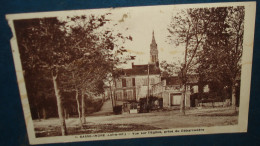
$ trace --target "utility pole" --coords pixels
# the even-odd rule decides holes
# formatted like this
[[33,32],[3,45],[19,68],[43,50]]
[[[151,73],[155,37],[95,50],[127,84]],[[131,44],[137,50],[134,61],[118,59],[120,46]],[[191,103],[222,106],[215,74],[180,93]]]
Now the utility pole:
[[182,87],[183,85],[182,92],[182,96],[181,103],[180,112],[184,114],[182,115],[185,115],[185,106],[186,96],[187,80],[187,54],[188,44],[188,40],[187,38],[187,43],[185,49],[184,63],[182,71]]
[[149,92],[149,62],[148,65],[148,88],[147,101],[147,106],[148,104]]

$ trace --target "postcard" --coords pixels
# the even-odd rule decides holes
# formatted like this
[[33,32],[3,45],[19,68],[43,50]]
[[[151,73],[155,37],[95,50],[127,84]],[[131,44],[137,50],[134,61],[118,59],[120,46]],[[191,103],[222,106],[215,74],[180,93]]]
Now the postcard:
[[13,34],[11,45],[25,121],[30,144],[57,143],[102,140],[187,135],[194,135],[224,133],[236,133],[247,132],[254,34],[256,6],[256,2],[236,2],[234,3],[217,3],[149,6],[97,9],[15,14],[5,15]]

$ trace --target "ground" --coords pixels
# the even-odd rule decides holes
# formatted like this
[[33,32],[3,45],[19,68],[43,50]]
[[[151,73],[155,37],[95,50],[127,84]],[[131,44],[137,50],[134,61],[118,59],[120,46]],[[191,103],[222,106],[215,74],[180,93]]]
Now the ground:
[[[69,135],[99,133],[130,131],[152,130],[159,129],[164,129],[188,127],[208,127],[213,126],[234,125],[238,123],[238,114],[231,109],[227,107],[210,108],[194,109],[187,110],[185,115],[180,114],[179,110],[165,110],[155,111],[148,113],[131,114],[113,115],[111,107],[111,101],[106,101],[100,111],[86,117],[87,122],[82,129],[79,126],[78,118],[72,118],[66,119],[66,123]],[[59,121],[57,117],[44,120],[34,120],[34,124],[36,135],[36,137],[51,136],[56,136],[60,135]]]

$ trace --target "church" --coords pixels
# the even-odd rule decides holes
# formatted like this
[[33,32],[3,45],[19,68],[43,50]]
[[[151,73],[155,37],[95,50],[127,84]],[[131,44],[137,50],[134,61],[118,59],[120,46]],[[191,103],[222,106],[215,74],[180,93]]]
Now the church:
[[115,90],[115,99],[118,101],[137,101],[141,98],[147,97],[151,92],[152,86],[160,82],[161,82],[161,78],[159,65],[158,52],[157,44],[155,39],[154,32],[152,34],[152,38],[150,46],[150,60],[148,64],[140,65],[136,65],[132,62],[132,67],[129,69],[123,69],[123,75],[119,77],[116,81]]
[[[114,88],[115,100],[120,102],[129,101],[135,101],[139,102],[140,98],[144,98],[151,95],[163,99],[163,107],[169,107],[180,106],[182,92],[181,91],[181,82],[178,76],[170,77],[164,78],[166,77],[161,77],[161,72],[159,66],[158,51],[157,44],[155,38],[154,31],[152,34],[152,38],[150,46],[150,61],[146,64],[140,65],[136,65],[132,62],[132,67],[129,69],[123,69],[123,74],[116,80]],[[188,77],[186,95],[185,102],[185,106],[188,107],[195,104],[193,100],[190,99],[191,95],[198,92],[198,77],[193,75]]]

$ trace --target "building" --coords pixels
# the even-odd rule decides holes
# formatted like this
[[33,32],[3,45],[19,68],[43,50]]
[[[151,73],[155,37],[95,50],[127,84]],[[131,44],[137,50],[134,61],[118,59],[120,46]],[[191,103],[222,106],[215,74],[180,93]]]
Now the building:
[[[120,104],[125,101],[138,101],[142,98],[144,98],[151,95],[155,97],[162,98],[163,100],[163,107],[167,107],[180,106],[182,93],[181,84],[182,84],[180,78],[177,76],[173,77],[161,78],[161,72],[159,66],[158,52],[156,40],[155,41],[154,31],[152,34],[152,38],[150,46],[150,60],[148,64],[140,65],[135,65],[133,62],[130,69],[122,69],[122,75],[115,81],[115,85],[113,88],[113,93],[109,93],[115,95],[115,99],[119,105]],[[185,100],[185,106],[190,107],[194,101],[191,99],[191,95],[198,92],[198,84],[199,78],[195,75],[190,75],[187,82]],[[207,84],[203,91],[208,93],[209,89]]]
[[158,51],[157,44],[155,40],[154,34],[154,30],[153,33],[152,41],[150,45],[150,63],[153,64],[154,64],[159,67]]
[[[181,102],[182,91],[181,86],[181,81],[178,76],[174,76],[176,77],[169,77],[160,79],[163,81],[153,85],[151,90],[151,94],[154,96],[161,98],[163,98],[163,106],[165,107],[180,106]],[[196,76],[189,76],[188,79],[186,89],[185,105],[186,107],[190,107],[191,106],[190,95],[194,93],[198,93],[198,77]]]
[[153,85],[158,83],[162,81],[161,80],[159,64],[158,53],[157,44],[155,40],[154,31],[152,34],[152,40],[150,46],[150,61],[148,64],[140,65],[136,65],[132,62],[132,68],[130,69],[123,69],[123,75],[119,77],[116,81],[115,90],[115,97],[117,101],[139,101],[140,98],[146,97],[148,96],[152,86]]

